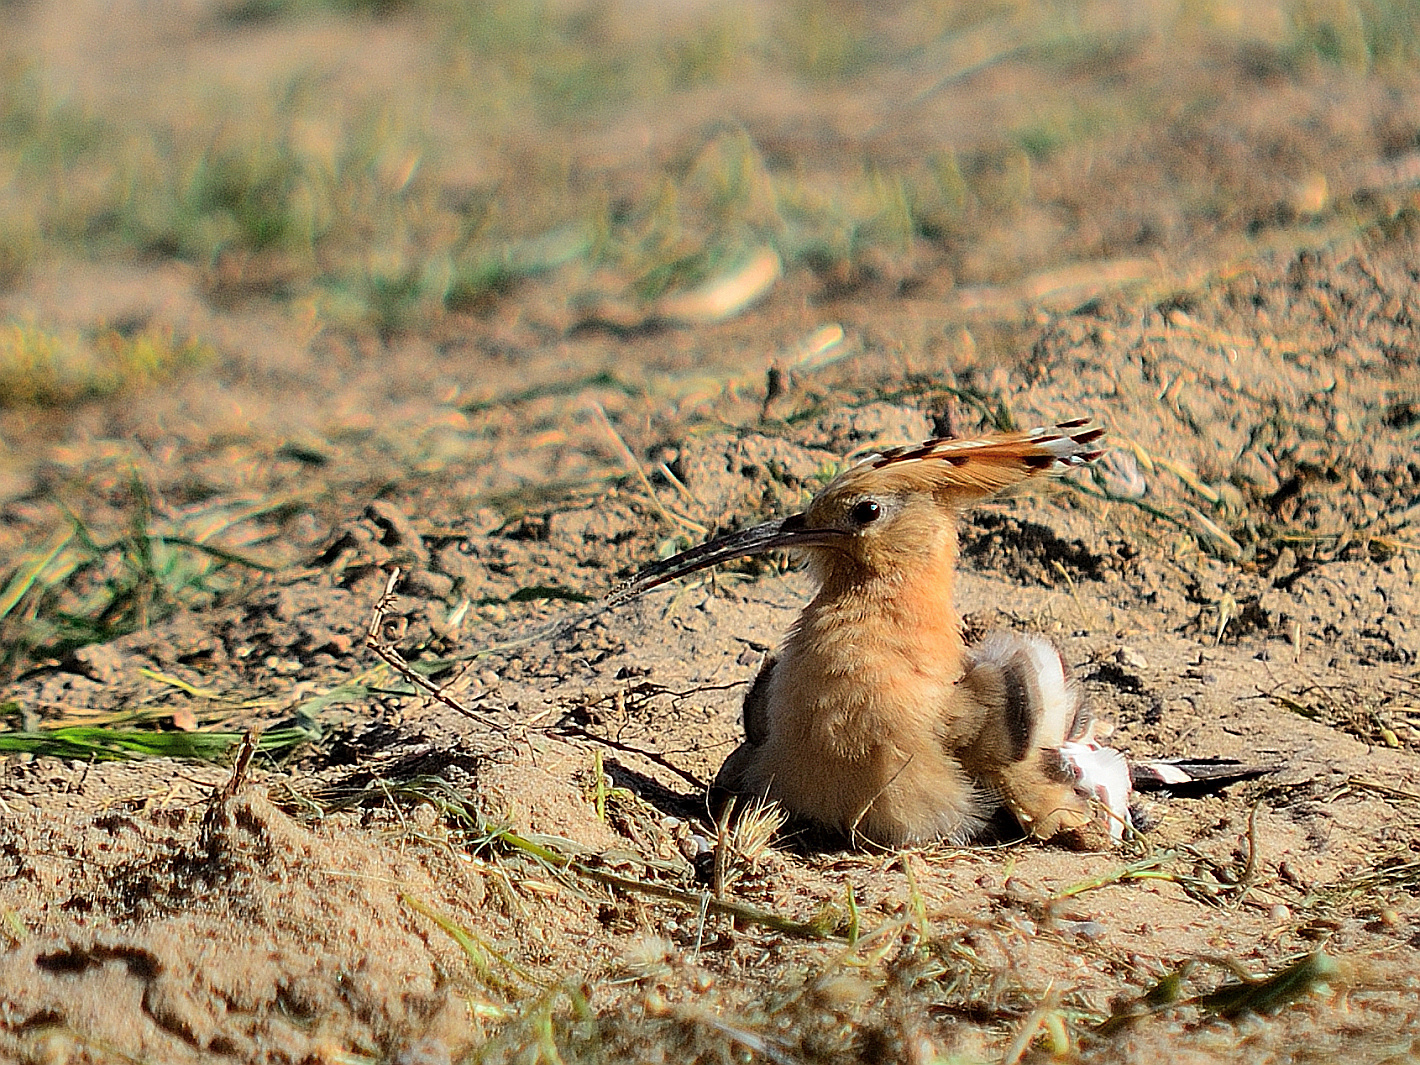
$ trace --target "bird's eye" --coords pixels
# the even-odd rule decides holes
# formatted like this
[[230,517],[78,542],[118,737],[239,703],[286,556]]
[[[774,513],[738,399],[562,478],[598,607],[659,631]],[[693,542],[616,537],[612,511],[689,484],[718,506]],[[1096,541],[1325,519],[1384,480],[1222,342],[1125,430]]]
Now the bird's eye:
[[856,525],[863,526],[871,524],[881,516],[882,508],[876,500],[864,499],[855,504],[850,511],[850,518]]

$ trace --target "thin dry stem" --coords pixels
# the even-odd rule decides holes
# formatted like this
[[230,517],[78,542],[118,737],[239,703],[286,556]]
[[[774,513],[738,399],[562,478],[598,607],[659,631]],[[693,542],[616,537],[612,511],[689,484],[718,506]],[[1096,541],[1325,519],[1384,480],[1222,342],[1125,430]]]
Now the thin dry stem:
[[366,646],[408,682],[431,697],[463,715],[479,722],[500,733],[506,734],[510,731],[509,727],[467,707],[447,694],[446,690],[416,672],[384,635],[387,615],[395,599],[395,589],[401,575],[400,567],[392,567],[384,592],[376,604],[366,636]]

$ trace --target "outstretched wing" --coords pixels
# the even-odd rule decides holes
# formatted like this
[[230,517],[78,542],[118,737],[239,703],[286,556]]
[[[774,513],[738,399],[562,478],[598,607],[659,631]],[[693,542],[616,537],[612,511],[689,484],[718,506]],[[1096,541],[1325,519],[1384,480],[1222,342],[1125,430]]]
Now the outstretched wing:
[[1284,767],[1277,763],[1245,763],[1235,759],[1213,757],[1209,758],[1180,758],[1136,761],[1131,763],[1130,768],[1133,785],[1140,790],[1157,789],[1179,794],[1202,794],[1218,790],[1230,784],[1274,773]]
[[971,770],[990,783],[1025,829],[1044,839],[1067,831],[1106,846],[1119,843],[1129,824],[1130,773],[1124,756],[1095,740],[1092,716],[1083,704],[1079,687],[1071,678],[1057,648],[1042,638],[997,630],[967,651],[967,668],[959,684],[979,713],[976,735],[952,752]]

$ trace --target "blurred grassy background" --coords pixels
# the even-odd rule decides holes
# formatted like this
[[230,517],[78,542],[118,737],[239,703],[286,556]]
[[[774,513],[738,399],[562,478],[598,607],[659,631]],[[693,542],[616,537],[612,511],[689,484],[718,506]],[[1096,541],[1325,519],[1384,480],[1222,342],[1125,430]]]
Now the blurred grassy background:
[[[877,6],[824,0],[706,3],[396,0],[246,0],[236,3],[111,6],[44,14],[38,4],[7,5],[0,82],[0,287],[20,286],[34,263],[65,257],[181,260],[201,268],[214,303],[315,301],[329,323],[384,335],[425,329],[445,315],[485,312],[528,279],[556,273],[575,324],[609,298],[641,305],[704,280],[767,245],[822,296],[1003,282],[1068,261],[1179,253],[1221,229],[1245,232],[1335,214],[1365,177],[1337,170],[1343,148],[1357,165],[1416,148],[1413,123],[1375,93],[1410,93],[1420,46],[1420,9],[1403,1],[965,4],[956,1]],[[1107,158],[1141,170],[1128,193]],[[43,398],[41,387],[9,385],[0,394]],[[0,374],[28,373],[22,352]]]

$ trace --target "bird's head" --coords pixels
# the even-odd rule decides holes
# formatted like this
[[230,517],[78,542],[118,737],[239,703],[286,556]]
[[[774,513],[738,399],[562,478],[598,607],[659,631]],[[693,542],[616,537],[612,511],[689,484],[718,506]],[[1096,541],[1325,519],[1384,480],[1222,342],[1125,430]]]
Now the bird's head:
[[890,573],[924,559],[937,558],[955,546],[955,514],[965,505],[1034,475],[1091,462],[1104,452],[1097,445],[1105,430],[1086,419],[1020,433],[999,434],[973,439],[938,439],[869,456],[835,477],[800,513],[727,534],[647,567],[612,592],[611,602],[622,602],[669,581],[719,563],[776,550],[804,552],[820,580],[833,575],[855,578]]

